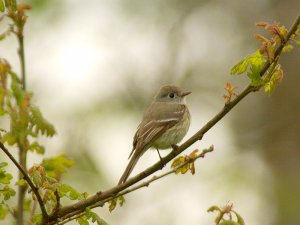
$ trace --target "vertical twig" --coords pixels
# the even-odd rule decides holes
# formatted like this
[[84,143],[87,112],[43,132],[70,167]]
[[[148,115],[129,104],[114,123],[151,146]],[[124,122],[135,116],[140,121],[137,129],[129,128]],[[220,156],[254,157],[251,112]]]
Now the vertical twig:
[[[19,8],[17,9],[9,8],[7,15],[7,16],[13,20],[15,30],[12,32],[16,35],[18,42],[19,47],[18,49],[19,61],[20,59],[21,75],[22,88],[25,92],[26,90],[26,71],[25,64],[24,41],[24,37],[23,32],[27,17],[24,12],[24,9]],[[24,207],[23,209],[24,200],[26,192],[26,187],[22,186],[18,186],[18,196],[17,225],[23,225],[24,223],[23,213]],[[21,143],[19,141],[18,145],[19,151],[19,163],[25,171],[27,171],[27,167],[26,162],[27,151]],[[19,171],[19,179],[23,179],[23,174]]]

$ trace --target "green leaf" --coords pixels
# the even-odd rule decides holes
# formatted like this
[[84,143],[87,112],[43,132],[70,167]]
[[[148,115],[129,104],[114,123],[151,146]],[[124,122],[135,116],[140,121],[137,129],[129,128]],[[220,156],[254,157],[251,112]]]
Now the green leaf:
[[237,219],[237,223],[240,225],[245,225],[244,219],[236,212],[233,210],[231,211],[236,215]]
[[238,75],[242,74],[243,73],[247,70],[248,66],[253,64],[256,65],[262,65],[264,64],[266,60],[264,56],[261,54],[259,50],[256,51],[256,52],[249,56],[244,59],[235,65],[231,70],[231,75],[237,74]]
[[113,198],[115,199],[110,199],[112,200],[108,201],[109,205],[109,212],[112,212],[115,208],[117,204],[117,198]]
[[89,223],[87,219],[83,217],[79,217],[81,218],[77,218],[76,221],[81,225],[89,225]]
[[42,214],[36,214],[32,217],[32,221],[36,224],[41,224],[42,220]]
[[0,11],[3,12],[4,12],[5,8],[4,3],[2,0],[0,0]]
[[108,223],[99,217],[96,213],[89,210],[86,215],[87,215],[88,218],[92,220],[93,224],[95,222],[97,222],[97,225],[108,225]]
[[11,197],[15,195],[16,194],[15,190],[6,185],[7,186],[5,186],[0,190],[0,194],[3,195],[4,199],[5,200],[9,200],[10,198]]
[[125,203],[126,201],[123,195],[119,196],[118,200],[119,198],[119,205],[122,207]]
[[27,184],[27,182],[23,179],[18,180],[15,184],[15,185],[20,186],[26,186]]
[[31,175],[33,183],[38,187],[40,187],[42,183],[42,177],[40,173],[38,173],[40,172],[36,170],[34,171],[33,171]]
[[35,152],[39,154],[44,154],[45,150],[44,146],[42,146],[36,142],[34,142],[29,146],[29,150],[33,152]]
[[258,86],[262,84],[263,82],[263,80],[260,75],[261,67],[261,65],[257,65],[253,64],[250,67],[250,69],[248,73],[247,74],[247,75],[250,79],[251,81],[251,85],[254,86]]
[[31,107],[30,112],[31,110],[31,116],[30,121],[32,125],[33,132],[35,133],[39,133],[39,131],[42,135],[46,135],[48,137],[53,137],[56,132],[54,126],[44,118],[39,108],[35,107]]
[[275,70],[268,81],[267,80],[265,84],[264,85],[264,91],[270,94],[274,91],[275,87],[279,84],[282,79],[283,75],[283,71],[282,71],[279,66],[278,68],[275,69]]
[[217,211],[221,212],[221,209],[217,206],[212,206],[206,211],[208,212],[212,212]]
[[64,154],[62,154],[55,157],[49,158],[44,158],[41,164],[45,169],[47,174],[52,177],[58,180],[61,176],[61,174],[66,172],[66,169],[72,167],[74,163],[73,161],[67,158],[66,157]]
[[70,186],[66,184],[59,184],[58,191],[60,197],[66,197],[72,200],[78,200],[83,199],[83,195]]
[[6,162],[1,162],[0,164],[0,168],[3,168],[7,166],[9,164]]
[[14,145],[16,142],[17,141],[15,136],[11,133],[7,133],[3,136],[2,141],[4,143],[8,143],[8,145]]
[[0,204],[0,220],[1,220],[5,219],[6,215],[10,212],[9,211],[6,205],[4,204]]
[[13,177],[13,176],[2,169],[0,171],[0,183],[5,184],[10,184],[10,182]]
[[285,46],[284,46],[282,50],[284,53],[289,52],[293,49],[293,46],[289,44]]

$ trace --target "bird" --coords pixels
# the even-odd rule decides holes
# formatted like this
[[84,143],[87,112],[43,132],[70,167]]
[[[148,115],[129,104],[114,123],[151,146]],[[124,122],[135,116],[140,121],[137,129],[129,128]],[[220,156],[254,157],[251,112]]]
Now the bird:
[[130,160],[118,183],[119,185],[126,182],[136,164],[141,156],[150,148],[156,148],[159,154],[159,149],[175,148],[177,145],[184,137],[189,130],[191,117],[186,102],[185,97],[192,92],[182,90],[179,86],[173,85],[163,85],[159,90],[155,96],[151,104],[145,112],[143,118],[138,127],[133,139],[133,147],[129,157]]

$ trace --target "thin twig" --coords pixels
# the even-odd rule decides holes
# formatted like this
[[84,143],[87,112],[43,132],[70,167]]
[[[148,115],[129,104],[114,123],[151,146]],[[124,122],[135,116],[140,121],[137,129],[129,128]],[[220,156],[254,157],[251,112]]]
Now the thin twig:
[[15,165],[23,175],[24,178],[28,184],[30,186],[36,197],[40,206],[43,217],[49,218],[47,213],[42,199],[38,191],[38,189],[33,183],[25,170],[10,153],[6,147],[4,146],[2,142],[0,142],[0,147],[3,151],[10,159]]
[[[195,134],[175,150],[170,153],[161,160],[137,175],[129,179],[124,183],[115,186],[108,190],[103,192],[99,192],[85,199],[73,204],[63,207],[59,211],[56,215],[49,218],[49,224],[52,224],[60,218],[64,218],[68,217],[75,212],[80,213],[80,211],[95,204],[99,202],[105,201],[110,198],[116,196],[120,192],[147,177],[160,169],[178,155],[197,141],[201,140],[206,132],[209,130],[225,116],[229,112],[243,99],[250,93],[257,91],[262,87],[255,87],[249,85],[233,100],[225,105],[221,111],[216,115],[204,126]],[[276,50],[274,56],[275,60],[281,53],[283,48],[295,32],[300,23],[300,15],[299,15],[289,31],[285,42],[282,42]],[[269,62],[269,60],[264,66],[261,71],[261,77],[266,73],[273,61]]]

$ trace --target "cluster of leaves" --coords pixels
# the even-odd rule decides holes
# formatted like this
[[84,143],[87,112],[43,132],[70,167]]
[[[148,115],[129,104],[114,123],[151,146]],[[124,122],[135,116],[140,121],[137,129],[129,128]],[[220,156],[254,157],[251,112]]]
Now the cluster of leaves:
[[[255,25],[263,27],[269,32],[271,38],[267,38],[263,35],[257,34],[254,36],[262,43],[259,50],[245,58],[235,65],[231,70],[232,75],[236,74],[239,75],[244,73],[247,71],[247,75],[250,80],[250,85],[258,88],[263,87],[265,92],[271,94],[277,85],[279,84],[283,77],[283,72],[277,58],[275,56],[275,52],[279,45],[287,43],[287,36],[288,32],[286,28],[282,25],[276,22],[272,23],[263,22],[259,22]],[[236,96],[233,91],[232,84],[226,86],[226,90],[227,94],[223,95],[227,103],[231,100],[232,97]],[[300,37],[300,30],[298,29],[291,39],[294,44],[300,47],[300,41],[295,38]],[[264,74],[262,74],[262,69],[266,62],[269,62],[271,65],[270,69]],[[290,43],[283,48],[283,52],[292,51],[293,47]]]
[[[0,141],[11,146],[15,145],[23,155],[27,155],[29,151],[39,154],[44,154],[45,148],[38,141],[39,136],[53,137],[56,132],[54,127],[49,121],[45,119],[38,107],[32,103],[33,94],[25,90],[24,83],[12,69],[10,65],[6,59],[0,57],[0,119],[9,126],[0,128]],[[49,214],[53,213],[60,208],[60,198],[66,198],[72,200],[80,200],[87,197],[87,193],[80,193],[69,185],[61,183],[61,177],[74,162],[62,155],[51,158],[46,158],[39,164],[35,165],[28,170],[28,174],[39,194],[41,196],[46,209]],[[23,27],[26,21],[25,10],[30,9],[28,5],[17,5],[15,0],[0,0],[0,11],[8,11],[0,18],[0,22],[6,16],[13,21],[8,30],[0,35],[0,40],[2,40],[11,32],[18,36],[23,36]],[[1,163],[0,166],[0,219],[4,219],[8,212],[8,206],[7,201],[11,196],[15,195],[15,190],[8,186],[13,175],[6,173],[3,167],[8,163]],[[37,200],[34,192],[29,188],[29,194],[24,200],[24,211],[29,211],[30,219],[33,223],[39,223],[42,219],[42,214],[36,210]],[[15,185],[22,187],[25,191],[28,187],[26,179],[19,179]],[[93,221],[99,221],[90,211],[87,217]],[[27,170],[26,163],[21,165]]]
[[[222,207],[215,206],[211,206],[207,211],[210,212],[218,212],[218,215],[215,220],[215,224],[218,225],[245,225],[245,223],[243,219],[237,212],[233,210],[233,205],[231,204],[227,204],[226,206]],[[236,219],[234,221],[234,215]]]
[[[29,169],[29,175],[35,185],[38,189],[41,196],[44,204],[48,212],[54,213],[60,206],[60,198],[66,198],[72,200],[80,200],[85,198],[88,196],[87,193],[80,193],[69,185],[58,182],[61,177],[62,173],[65,173],[67,168],[71,167],[74,163],[63,155],[58,156],[53,158],[48,158],[44,159],[40,165],[35,165]],[[38,222],[42,219],[42,215],[38,213],[35,216],[34,222]],[[35,202],[35,197],[32,192],[32,198]],[[25,180],[23,183],[26,184]]]
[[[12,71],[10,66],[5,59],[0,59],[0,116],[7,116],[10,123],[10,130],[5,132],[1,137],[2,142],[12,145],[16,144],[25,151],[34,151],[40,154],[44,154],[44,146],[39,145],[37,141],[31,141],[31,139],[37,138],[39,134],[51,137],[55,134],[54,126],[45,119],[37,106],[34,106],[31,102],[33,94],[24,90],[21,82],[17,75]],[[10,88],[9,85],[9,80],[10,82]]]
[[186,155],[180,156],[173,160],[172,165],[171,163],[171,168],[176,169],[175,174],[182,173],[180,174],[184,174],[189,171],[194,175],[195,173],[195,167],[194,162],[199,155],[199,150],[197,149],[193,151],[188,155]]
[[6,172],[4,168],[5,167],[8,165],[6,162],[2,162],[1,164],[0,162],[0,219],[4,219],[9,212],[9,208],[6,202],[8,200],[13,196],[16,194],[15,190],[10,187],[9,184],[11,183],[12,175]]

